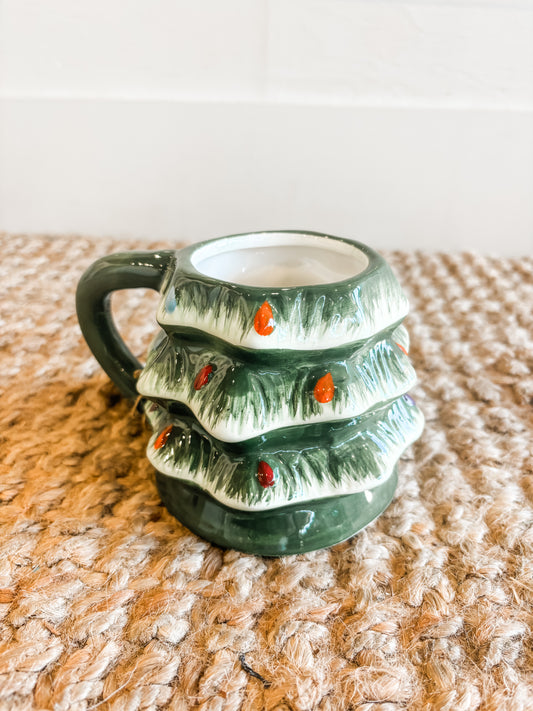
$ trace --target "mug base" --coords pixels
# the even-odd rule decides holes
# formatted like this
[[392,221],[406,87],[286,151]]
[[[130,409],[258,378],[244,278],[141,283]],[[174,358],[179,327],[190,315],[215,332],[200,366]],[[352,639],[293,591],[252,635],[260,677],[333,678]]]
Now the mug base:
[[302,553],[332,546],[349,538],[360,531],[382,513],[388,506],[393,498],[397,483],[397,466],[386,481],[372,489],[348,495],[298,503],[270,510],[249,512],[225,506],[201,489],[178,479],[156,472],[156,484],[162,500],[168,511],[192,532],[221,547],[264,556],[278,556]]

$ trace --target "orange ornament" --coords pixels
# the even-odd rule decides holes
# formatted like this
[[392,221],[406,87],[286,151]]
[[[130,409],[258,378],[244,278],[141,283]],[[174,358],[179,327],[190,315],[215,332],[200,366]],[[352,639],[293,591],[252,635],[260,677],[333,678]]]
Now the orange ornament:
[[154,444],[154,449],[159,449],[163,447],[166,443],[174,426],[170,425],[164,428],[157,438]]
[[269,464],[264,461],[260,461],[258,467],[258,472],[257,474],[259,483],[263,488],[267,488],[275,484],[275,476],[274,472],[272,468]]
[[213,370],[213,368],[210,364],[203,367],[198,373],[195,379],[194,384],[194,389],[198,391],[208,383]]
[[329,402],[334,398],[335,387],[331,373],[331,371],[319,379],[316,384],[314,390],[314,395],[317,401],[324,404]]
[[400,343],[396,342],[396,345],[406,354],[404,355],[409,355],[408,352]]
[[271,307],[267,301],[264,302],[255,314],[254,322],[254,326],[257,333],[262,336],[266,336],[271,334],[275,327],[275,323]]

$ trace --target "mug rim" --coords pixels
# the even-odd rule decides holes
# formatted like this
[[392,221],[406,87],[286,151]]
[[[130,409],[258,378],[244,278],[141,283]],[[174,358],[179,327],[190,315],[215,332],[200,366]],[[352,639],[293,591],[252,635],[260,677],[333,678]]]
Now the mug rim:
[[[190,276],[209,282],[229,286],[235,289],[245,290],[249,293],[264,293],[270,290],[289,292],[300,292],[304,290],[321,290],[348,286],[366,278],[370,272],[381,264],[385,260],[376,251],[361,242],[348,238],[332,235],[327,233],[309,230],[284,229],[286,230],[266,230],[238,233],[201,241],[190,245],[178,251],[180,269]],[[341,243],[363,255],[367,262],[360,271],[346,278],[328,282],[305,283],[297,285],[278,286],[274,285],[254,285],[211,276],[200,270],[195,263],[194,256],[203,250],[208,250],[219,244],[228,243],[228,249],[212,254],[206,254],[205,258],[228,252],[239,247],[231,247],[231,242],[247,237],[275,236],[278,235],[296,235],[309,238],[318,246],[332,242]],[[251,244],[249,249],[253,249],[257,245]],[[261,247],[269,246],[262,243]]]

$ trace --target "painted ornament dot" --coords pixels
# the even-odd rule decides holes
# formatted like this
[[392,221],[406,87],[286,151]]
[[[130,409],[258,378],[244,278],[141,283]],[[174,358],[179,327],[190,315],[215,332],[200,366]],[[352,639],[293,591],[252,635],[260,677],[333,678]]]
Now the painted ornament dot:
[[409,355],[409,354],[405,347],[403,346],[398,342],[396,342],[396,345],[402,350],[405,355]]
[[317,401],[323,404],[330,402],[334,398],[335,387],[331,373],[329,372],[319,379],[316,384],[314,390],[314,396]]
[[200,370],[196,376],[194,383],[194,388],[197,392],[209,382],[213,369],[212,365],[206,365]]
[[164,429],[162,431],[157,438],[154,444],[154,449],[161,449],[166,443],[172,431],[173,427],[171,424]]
[[274,472],[272,468],[269,464],[264,461],[260,461],[258,466],[258,470],[257,475],[259,483],[263,488],[267,488],[273,486],[275,483],[275,477]]
[[272,310],[270,304],[266,301],[265,301],[256,312],[254,320],[254,327],[257,333],[262,336],[268,336],[274,331],[275,323]]

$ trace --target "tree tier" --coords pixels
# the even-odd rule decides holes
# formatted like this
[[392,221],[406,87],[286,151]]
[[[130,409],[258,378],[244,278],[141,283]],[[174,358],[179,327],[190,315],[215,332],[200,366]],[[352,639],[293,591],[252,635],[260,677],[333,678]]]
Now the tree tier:
[[300,287],[264,288],[213,280],[199,274],[192,266],[190,261],[194,246],[179,253],[174,273],[163,291],[157,314],[158,321],[166,331],[185,328],[195,329],[204,334],[209,334],[236,346],[254,349],[322,350],[325,344],[329,347],[341,346],[369,338],[401,321],[408,313],[408,301],[392,271],[383,258],[357,243],[352,243],[368,254],[368,267],[355,278],[328,284],[322,284]]
[[137,387],[140,394],[154,400],[183,404],[192,412],[207,432],[221,441],[240,441],[282,428],[298,425],[352,418],[402,395],[414,385],[417,378],[406,354],[406,330],[401,327],[379,340],[370,340],[344,360],[336,358],[326,349],[319,360],[306,360],[303,353],[294,358],[286,352],[283,362],[257,363],[224,354],[204,345],[182,344],[177,336],[168,336],[162,333],[150,352],[147,363],[138,380]]
[[246,510],[264,510],[294,503],[370,490],[388,478],[405,448],[420,436],[423,426],[423,416],[409,396],[403,396],[384,406],[351,420],[333,423],[329,422],[290,428],[240,443],[226,444],[215,439],[202,429],[193,417],[173,416],[165,409],[156,405],[147,408],[147,415],[155,431],[148,445],[148,457],[156,469],[166,475],[197,485],[223,504],[232,508]]

